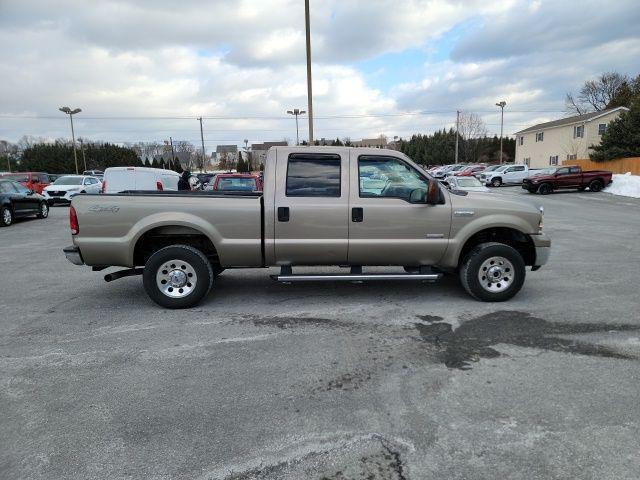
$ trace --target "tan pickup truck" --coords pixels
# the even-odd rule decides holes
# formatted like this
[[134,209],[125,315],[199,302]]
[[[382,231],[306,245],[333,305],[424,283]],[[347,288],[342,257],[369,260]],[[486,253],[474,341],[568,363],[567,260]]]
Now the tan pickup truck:
[[[265,163],[263,192],[125,192],[117,194],[75,196],[71,204],[70,217],[73,245],[63,251],[72,264],[92,266],[95,271],[116,265],[128,268],[105,275],[106,281],[142,273],[144,288],[152,300],[168,309],[195,306],[213,288],[215,277],[225,269],[280,266],[280,274],[271,277],[280,282],[315,281],[381,281],[404,280],[436,281],[447,273],[458,273],[463,287],[477,300],[502,301],[512,298],[523,286],[526,265],[536,270],[548,260],[551,240],[542,233],[543,212],[529,201],[492,193],[471,193],[448,190],[403,154],[392,150],[338,147],[275,147],[269,150]],[[337,266],[337,273],[294,273],[296,266]],[[366,273],[366,266],[399,266],[397,273]]]

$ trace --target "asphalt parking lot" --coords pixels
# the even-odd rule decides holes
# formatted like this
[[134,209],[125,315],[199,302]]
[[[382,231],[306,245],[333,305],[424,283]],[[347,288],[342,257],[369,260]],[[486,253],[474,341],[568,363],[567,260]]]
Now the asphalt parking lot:
[[[55,207],[47,220],[24,220],[0,231],[1,284],[0,298],[0,479],[166,479],[261,478],[277,479],[638,479],[640,466],[640,200],[609,195],[571,192],[532,198],[546,207],[545,230],[553,240],[550,264],[528,275],[523,291],[508,303],[488,304],[471,300],[453,277],[435,285],[398,283],[279,285],[268,279],[268,270],[225,271],[209,297],[199,308],[183,311],[161,310],[146,297],[139,276],[105,284],[101,274],[67,263],[60,249],[70,244],[66,207]],[[517,188],[501,188],[502,195],[526,195]]]

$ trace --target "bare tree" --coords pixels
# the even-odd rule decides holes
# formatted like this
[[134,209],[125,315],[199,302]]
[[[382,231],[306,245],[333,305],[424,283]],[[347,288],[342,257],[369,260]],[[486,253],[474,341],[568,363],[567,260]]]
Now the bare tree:
[[472,162],[476,160],[477,154],[478,138],[486,136],[487,132],[486,126],[480,115],[473,113],[461,113],[459,119],[458,128],[458,132],[463,141],[462,142],[462,148],[463,158],[465,162]]
[[565,101],[566,109],[568,113],[581,115],[588,112],[605,110],[621,89],[630,84],[630,78],[626,75],[615,72],[607,72],[592,80],[586,81],[576,96],[571,93],[567,93]]

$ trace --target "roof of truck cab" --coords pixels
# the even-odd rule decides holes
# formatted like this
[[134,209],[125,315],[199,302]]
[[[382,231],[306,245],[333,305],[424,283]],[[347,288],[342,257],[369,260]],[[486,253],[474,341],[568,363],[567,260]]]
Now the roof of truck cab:
[[159,173],[180,176],[180,174],[172,170],[147,167],[136,167],[130,166],[132,167],[110,167],[105,170],[105,175],[109,171],[133,171],[140,172]]
[[399,156],[405,156],[402,152],[392,149],[377,148],[371,147],[358,147],[336,146],[276,146],[269,149],[288,154],[289,153],[344,153],[350,151],[356,151],[361,154],[378,155],[385,154]]

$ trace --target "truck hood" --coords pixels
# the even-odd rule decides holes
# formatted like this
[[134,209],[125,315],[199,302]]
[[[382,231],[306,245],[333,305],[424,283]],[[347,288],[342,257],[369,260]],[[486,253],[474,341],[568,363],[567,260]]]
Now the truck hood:
[[527,224],[529,232],[524,233],[537,233],[542,214],[540,209],[540,205],[530,199],[519,198],[515,196],[495,193],[474,192],[470,191],[465,195],[458,195],[454,193],[449,193],[454,217],[456,216],[456,211],[473,212],[473,219],[479,219],[492,216],[498,218],[516,217]]
[[552,180],[555,178],[553,175],[544,174],[541,174],[537,175],[532,175],[524,179],[530,181],[534,182],[538,182]]

